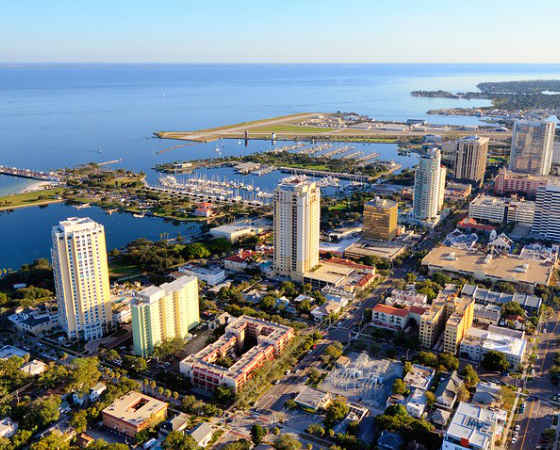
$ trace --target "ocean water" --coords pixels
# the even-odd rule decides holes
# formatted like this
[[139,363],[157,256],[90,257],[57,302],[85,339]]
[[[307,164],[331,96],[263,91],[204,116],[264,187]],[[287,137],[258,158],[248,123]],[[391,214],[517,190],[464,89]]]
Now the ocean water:
[[[122,158],[120,166],[148,172],[151,180],[156,176],[150,169],[160,162],[193,159],[215,156],[216,143],[188,145],[159,154],[155,152],[173,147],[177,142],[151,138],[155,130],[191,130],[304,111],[354,111],[385,120],[405,120],[409,118],[424,118],[433,123],[469,124],[478,123],[476,118],[426,115],[428,109],[458,106],[488,105],[487,101],[414,98],[409,92],[418,89],[474,90],[477,83],[484,81],[560,78],[560,65],[454,64],[265,64],[219,64],[0,64],[0,164],[43,170]],[[52,220],[28,222],[24,213],[13,213],[21,219],[20,227],[8,229],[6,217],[0,215],[0,266],[10,266],[15,252],[21,253],[21,260],[31,259],[32,253],[24,253],[22,242],[41,227],[50,228]],[[253,141],[246,148],[235,141],[223,141],[222,154],[240,154],[270,148],[271,142]],[[27,185],[21,180],[0,176],[0,192],[15,191]],[[67,213],[63,208],[51,208],[63,215]],[[387,146],[381,153],[391,155]]]

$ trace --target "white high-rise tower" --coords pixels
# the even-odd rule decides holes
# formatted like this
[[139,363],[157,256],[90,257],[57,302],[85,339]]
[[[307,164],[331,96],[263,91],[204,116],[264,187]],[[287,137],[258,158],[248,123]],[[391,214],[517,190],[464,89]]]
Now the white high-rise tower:
[[445,186],[446,169],[441,166],[441,155],[440,150],[436,148],[431,148],[424,154],[420,156],[418,165],[415,174],[413,205],[413,214],[415,219],[420,220],[429,220],[435,218],[439,213],[442,208]]
[[274,192],[274,270],[281,275],[287,275],[296,280],[302,280],[304,272],[308,272],[318,264],[319,260],[320,216],[320,189],[315,183],[299,175],[283,179]]
[[52,228],[52,259],[60,325],[70,339],[81,339],[88,340],[101,338],[112,322],[108,268],[104,228],[89,218],[68,218]]

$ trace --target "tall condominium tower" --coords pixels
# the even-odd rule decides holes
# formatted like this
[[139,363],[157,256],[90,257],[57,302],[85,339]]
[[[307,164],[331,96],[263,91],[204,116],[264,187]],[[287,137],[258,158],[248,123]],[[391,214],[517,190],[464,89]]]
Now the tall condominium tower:
[[556,242],[560,242],[560,185],[547,184],[549,185],[538,187],[536,193],[535,212],[534,216],[532,232],[538,237],[545,240],[550,240]]
[[364,206],[363,230],[362,234],[366,239],[381,240],[391,240],[396,236],[397,230],[398,208],[398,204],[390,200],[378,198],[378,197],[365,203]]
[[420,220],[428,220],[436,217],[442,208],[445,188],[446,169],[441,166],[441,155],[440,150],[436,148],[432,148],[420,157],[418,165],[416,169],[415,176],[413,202],[413,214],[415,219]]
[[145,357],[149,355],[156,346],[167,340],[178,338],[185,338],[190,330],[200,323],[199,312],[198,281],[195,276],[184,276],[170,283],[165,283],[159,287],[151,286],[141,291],[131,305],[133,340],[135,354]]
[[513,131],[509,167],[510,170],[534,175],[548,175],[550,171],[554,152],[554,146],[553,142],[554,138],[555,126],[554,122],[548,121],[523,121],[515,121]]
[[304,273],[309,271],[319,263],[320,217],[320,190],[316,183],[308,180],[304,177],[294,176],[283,179],[275,190],[273,211],[274,219],[274,269],[278,274],[290,276],[293,280],[302,280]]
[[104,228],[89,218],[68,218],[52,228],[52,258],[60,325],[70,339],[81,339],[88,340],[101,338],[106,330],[110,327],[112,319],[109,278]]
[[486,169],[488,148],[489,138],[485,137],[469,136],[456,140],[455,143],[456,149],[454,163],[455,178],[472,181],[481,184],[484,179]]

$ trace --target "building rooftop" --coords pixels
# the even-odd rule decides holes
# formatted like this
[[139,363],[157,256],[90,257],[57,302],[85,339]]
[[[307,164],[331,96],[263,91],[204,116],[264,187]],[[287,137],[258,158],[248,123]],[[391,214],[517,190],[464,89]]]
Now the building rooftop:
[[3,346],[5,347],[0,348],[0,359],[8,359],[14,356],[19,356],[17,357],[24,358],[27,354],[28,356],[28,352],[19,348],[9,345]]
[[366,203],[367,206],[372,206],[381,209],[389,209],[393,208],[398,205],[397,204],[396,202],[391,200],[382,198],[381,197],[377,197],[367,202]]
[[487,330],[471,327],[465,334],[462,344],[471,345],[479,345],[487,351],[497,351],[505,354],[515,356],[517,360],[521,360],[526,350],[527,342],[523,337],[523,332],[494,326],[490,326]]
[[529,295],[522,293],[509,294],[493,291],[477,286],[478,285],[465,284],[461,292],[461,295],[474,298],[477,303],[486,303],[500,305],[514,301],[520,304],[523,308],[536,309],[540,308],[542,302],[541,298],[533,295]]
[[197,443],[203,442],[208,436],[214,432],[214,428],[210,422],[202,422],[193,430],[189,433]]
[[422,264],[436,269],[472,275],[476,278],[488,278],[516,283],[524,283],[534,285],[548,285],[555,266],[550,263],[526,259],[513,255],[505,255],[493,256],[489,254],[444,246],[438,246],[422,259]]
[[426,390],[428,388],[435,373],[435,370],[432,368],[424,366],[417,364],[413,364],[411,369],[406,375],[403,380],[406,385]]
[[167,403],[140,393],[132,391],[116,400],[109,406],[103,410],[103,413],[111,416],[119,420],[135,426],[139,426],[149,420],[155,414],[161,410],[167,408]]
[[318,409],[326,404],[330,400],[331,396],[329,393],[323,392],[306,386],[294,399],[296,402],[309,407],[313,409]]
[[483,449],[490,448],[490,444],[493,438],[497,420],[497,415],[495,411],[482,407],[463,402],[461,402],[446,432],[446,439],[450,437],[460,442],[464,447],[473,446]]
[[390,315],[402,317],[407,317],[409,313],[408,309],[398,308],[388,305],[382,304],[378,304],[373,308],[373,312],[379,312],[384,313]]

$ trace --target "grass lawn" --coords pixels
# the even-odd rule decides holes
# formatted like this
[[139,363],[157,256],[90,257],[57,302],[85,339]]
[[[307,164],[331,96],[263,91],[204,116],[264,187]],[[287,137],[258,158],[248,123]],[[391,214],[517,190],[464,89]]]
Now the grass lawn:
[[330,171],[329,167],[327,165],[323,164],[299,164],[295,163],[291,164],[287,164],[279,163],[279,165],[283,165],[285,167],[291,167],[305,169],[313,170]]
[[142,273],[138,266],[131,264],[121,264],[115,261],[109,261],[109,274],[111,278],[118,278],[127,277],[135,275],[139,275]]
[[31,206],[35,203],[48,202],[49,200],[53,200],[64,192],[64,188],[55,188],[55,189],[31,192],[18,194],[14,194],[0,197],[0,208],[18,207],[25,206]]
[[266,125],[266,126],[250,128],[248,133],[261,132],[271,132],[284,133],[299,133],[303,132],[310,133],[315,133],[328,132],[333,130],[331,128],[313,127],[300,126],[296,125],[288,124],[278,124],[276,125]]

